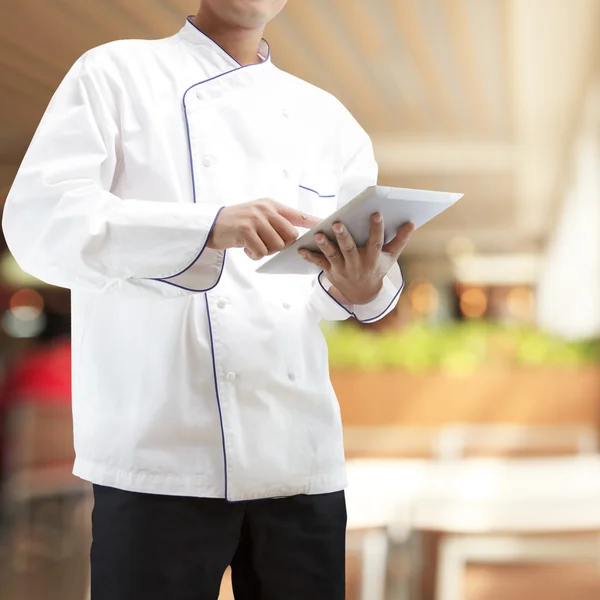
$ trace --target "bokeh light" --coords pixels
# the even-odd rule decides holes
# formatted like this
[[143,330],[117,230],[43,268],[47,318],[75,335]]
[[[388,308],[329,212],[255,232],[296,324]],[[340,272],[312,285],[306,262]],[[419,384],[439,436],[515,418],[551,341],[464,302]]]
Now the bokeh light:
[[464,316],[470,319],[474,319],[483,317],[487,310],[488,306],[488,299],[484,290],[480,288],[467,288],[460,294],[460,308]]

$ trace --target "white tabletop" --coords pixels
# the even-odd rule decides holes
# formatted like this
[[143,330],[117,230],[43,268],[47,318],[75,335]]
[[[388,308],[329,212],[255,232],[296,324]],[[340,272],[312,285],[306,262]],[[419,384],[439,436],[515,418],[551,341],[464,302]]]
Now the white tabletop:
[[471,459],[453,462],[439,462],[420,460],[356,460],[348,462],[349,486],[347,492],[349,529],[384,526],[397,523],[420,529],[470,533],[511,532],[544,532],[600,529],[600,456],[529,459]]

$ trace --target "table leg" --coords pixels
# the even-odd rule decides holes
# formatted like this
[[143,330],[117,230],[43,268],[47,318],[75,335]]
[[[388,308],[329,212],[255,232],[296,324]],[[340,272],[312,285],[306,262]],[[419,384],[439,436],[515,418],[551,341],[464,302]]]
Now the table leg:
[[382,530],[374,530],[365,533],[362,544],[362,565],[361,588],[361,600],[385,600],[387,575],[388,543],[387,531]]

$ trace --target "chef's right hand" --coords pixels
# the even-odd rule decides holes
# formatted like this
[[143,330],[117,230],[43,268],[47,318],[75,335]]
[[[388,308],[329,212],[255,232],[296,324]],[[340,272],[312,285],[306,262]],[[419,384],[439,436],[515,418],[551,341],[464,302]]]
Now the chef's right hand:
[[245,253],[254,261],[276,253],[291,245],[298,238],[298,232],[295,227],[311,228],[322,222],[319,218],[304,214],[299,211],[269,199],[262,199],[246,203],[226,207],[222,209],[217,218],[207,244],[208,248],[220,250],[231,248],[244,248]]

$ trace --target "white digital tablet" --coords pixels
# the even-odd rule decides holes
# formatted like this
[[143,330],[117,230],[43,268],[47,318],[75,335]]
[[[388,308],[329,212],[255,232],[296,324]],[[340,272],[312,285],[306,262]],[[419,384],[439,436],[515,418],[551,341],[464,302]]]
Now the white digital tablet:
[[313,237],[321,231],[333,240],[335,237],[331,227],[337,222],[343,222],[359,247],[368,242],[370,216],[376,212],[380,212],[384,219],[386,243],[392,239],[401,225],[411,221],[417,229],[434,218],[457,202],[464,194],[377,186],[372,186],[367,188],[354,198],[319,224],[302,235],[290,246],[272,257],[257,268],[257,273],[278,274],[301,274],[318,273],[318,268],[302,259],[297,252],[302,248],[319,251]]

